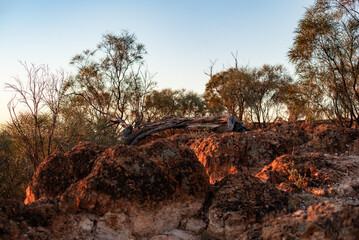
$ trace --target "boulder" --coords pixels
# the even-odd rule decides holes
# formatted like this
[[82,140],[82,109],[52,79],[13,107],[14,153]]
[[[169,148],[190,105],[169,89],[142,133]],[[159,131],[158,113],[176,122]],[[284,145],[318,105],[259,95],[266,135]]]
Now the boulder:
[[[119,234],[123,234],[127,236],[146,237],[175,229],[185,219],[193,217],[202,207],[209,185],[208,177],[202,164],[198,161],[196,156],[192,150],[185,146],[179,146],[165,140],[161,140],[140,146],[133,146],[121,145],[110,147],[106,149],[100,146],[85,144],[76,147],[68,153],[52,156],[45,160],[36,173],[30,186],[31,192],[27,199],[27,203],[42,197],[58,200],[59,207],[63,212],[75,214],[89,214],[100,223],[97,227],[98,231],[101,229],[110,228]],[[93,222],[84,216],[78,224],[87,231]],[[110,222],[109,218],[116,219],[117,223],[109,227]],[[80,175],[76,169],[80,169],[84,168]],[[99,227],[106,222],[105,227]],[[70,164],[66,169],[65,163]]]
[[314,130],[313,136],[310,142],[308,142],[306,147],[307,151],[311,151],[324,153],[337,154],[348,154],[350,148],[354,143],[354,141],[358,139],[359,135],[359,129],[343,128],[321,128],[319,127]]
[[291,191],[296,192],[301,191],[305,191],[313,193],[317,195],[321,195],[341,197],[359,197],[359,183],[357,177],[359,173],[359,158],[354,156],[335,156],[327,154],[311,153],[312,154],[290,155],[284,155],[279,157],[262,169],[257,175],[255,176],[265,181],[276,185],[278,189],[285,191]]
[[64,154],[59,153],[51,156],[46,159],[41,163],[36,172],[26,191],[27,193],[25,203],[30,203],[42,197],[54,198],[57,196],[62,194],[71,184],[75,183],[88,175],[91,171],[96,159],[106,148],[106,147],[90,143],[80,143],[70,151]]
[[277,215],[285,213],[288,205],[288,193],[277,190],[274,186],[263,183],[258,179],[252,176],[242,173],[237,173],[226,177],[216,184],[213,191],[213,197],[209,199],[210,203],[208,211],[208,230],[213,237],[221,239],[243,239],[247,231],[252,228],[260,225],[266,218],[272,218]]
[[242,167],[248,167],[261,168],[279,156],[286,152],[283,139],[273,132],[259,133],[260,132],[250,131],[252,132],[237,133],[213,134],[206,138],[193,141],[188,143],[191,149],[193,149],[199,160],[205,167],[208,175],[209,175],[211,184],[213,184],[222,179],[228,175],[239,172]]
[[343,203],[322,202],[321,203],[310,206],[307,211],[300,210],[277,219],[273,219],[263,224],[261,231],[261,239],[269,240],[270,239],[345,239],[351,240],[358,239],[359,233],[359,225],[357,224],[359,221],[359,205]]

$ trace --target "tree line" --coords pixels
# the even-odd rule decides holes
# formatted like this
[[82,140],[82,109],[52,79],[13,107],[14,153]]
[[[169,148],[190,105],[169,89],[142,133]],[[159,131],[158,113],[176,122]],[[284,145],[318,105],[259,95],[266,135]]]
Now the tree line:
[[64,152],[70,149],[80,141],[89,141],[106,145],[113,145],[118,143],[122,130],[130,126],[134,127],[173,115],[179,115],[191,117],[202,117],[227,113],[246,123],[259,128],[266,128],[269,124],[277,121],[294,120],[316,121],[326,119],[340,126],[351,127],[359,127],[359,95],[358,88],[359,60],[358,56],[359,0],[317,0],[306,11],[295,30],[293,43],[288,52],[289,61],[296,67],[296,77],[291,76],[282,65],[264,65],[260,67],[240,66],[235,55],[233,66],[214,73],[214,64],[210,64],[205,92],[201,94],[183,89],[156,89],[155,75],[148,70],[144,60],[147,53],[144,45],[138,41],[134,34],[124,31],[120,34],[105,34],[99,44],[93,49],[85,50],[71,59],[70,64],[76,68],[75,74],[69,75],[62,70],[53,71],[47,65],[30,65],[23,63],[27,79],[15,78],[14,82],[6,84],[6,88],[14,92],[15,96],[8,104],[11,119],[0,129],[0,198],[22,198],[28,181],[43,159],[56,152]]

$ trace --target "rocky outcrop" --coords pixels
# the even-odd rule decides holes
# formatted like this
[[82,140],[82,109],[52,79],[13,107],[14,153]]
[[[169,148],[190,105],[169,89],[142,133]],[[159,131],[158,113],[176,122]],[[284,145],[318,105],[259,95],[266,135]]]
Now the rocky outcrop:
[[64,154],[59,154],[53,155],[46,159],[38,168],[27,190],[27,196],[25,203],[32,202],[42,197],[47,197],[54,198],[64,192],[71,184],[75,183],[88,175],[91,171],[95,161],[99,155],[107,148],[90,143],[81,143],[76,146],[70,151]]
[[26,205],[17,201],[0,201],[0,239],[80,239],[179,240],[212,239],[220,240],[251,239],[357,239],[359,215],[359,157],[346,155],[359,152],[356,129],[336,129],[329,125],[318,126],[302,123],[276,124],[270,128],[243,133],[224,133],[188,132],[172,136],[154,135],[134,146],[120,145],[111,148],[83,142],[67,153],[54,155],[46,159],[39,167],[27,191]]
[[313,187],[327,186],[333,183],[333,179],[329,178],[328,166],[332,165],[323,155],[319,154],[310,154],[308,155],[284,155],[276,159],[271,163],[263,168],[256,176],[257,177],[266,180],[271,183],[280,185],[286,183],[290,184],[294,188],[303,189],[307,189]]
[[199,161],[205,166],[208,175],[212,184],[231,174],[236,173],[243,167],[256,167],[261,168],[266,164],[270,163],[272,160],[286,152],[283,139],[273,132],[259,133],[260,132],[250,131],[252,132],[240,133],[235,133],[215,134],[203,139],[198,139],[189,143],[191,149],[193,149],[197,156]]
[[334,239],[353,240],[358,239],[359,233],[359,225],[357,224],[359,221],[359,205],[345,204],[337,203],[323,202],[318,204],[310,206],[307,211],[299,210],[293,213],[271,221],[264,224],[260,231],[262,239]]
[[[86,213],[89,217],[82,216],[78,224],[88,230],[94,220],[106,225],[102,228],[97,224],[98,231],[103,231],[107,228],[119,235],[124,234],[129,238],[134,237],[146,237],[175,229],[181,222],[197,214],[202,207],[209,185],[208,178],[204,168],[195,155],[188,147],[175,145],[167,141],[157,141],[150,144],[137,147],[121,145],[111,147],[105,150],[100,147],[87,144],[82,144],[66,154],[53,156],[49,158],[42,164],[29,187],[30,194],[25,202],[30,202],[40,197],[46,197],[55,200],[62,211],[66,213]],[[70,176],[76,176],[72,167],[62,167],[64,163],[59,163],[59,159],[73,160],[78,154],[80,148],[83,156],[88,159],[85,163],[92,162],[81,178],[76,178],[71,185],[51,186]],[[98,152],[92,158],[88,157],[89,152],[94,153],[93,148]],[[52,177],[47,177],[47,184],[43,180],[47,175],[50,168]]]
[[337,154],[348,154],[350,147],[359,136],[359,129],[341,128],[324,128],[320,126],[315,129],[313,136],[311,140],[307,145],[307,151],[312,151],[324,153]]
[[290,122],[288,123],[277,123],[273,126],[268,129],[263,131],[259,130],[259,132],[263,132],[270,131],[275,133],[280,136],[284,139],[284,145],[288,152],[291,152],[295,150],[300,148],[304,143],[305,144],[311,140],[313,136],[313,132],[315,131],[316,127],[312,124],[303,123],[297,122]]
[[65,213],[60,210],[54,202],[48,199],[42,199],[38,201],[27,205],[25,205],[21,202],[8,200],[0,201],[0,239],[7,239],[11,240],[24,239],[74,239],[73,236],[79,233],[80,228],[75,227],[76,217]]
[[312,153],[313,154],[293,155],[284,155],[276,159],[264,168],[255,176],[265,181],[276,185],[278,189],[285,191],[291,191],[296,192],[301,191],[305,191],[313,193],[317,195],[336,196],[345,196],[352,197],[359,196],[359,182],[357,178],[359,171],[359,157],[339,157],[326,154]]
[[255,130],[244,133],[233,133],[215,134],[201,133],[189,134],[184,132],[167,138],[172,142],[188,146],[194,151],[198,159],[205,167],[210,179],[210,183],[213,184],[228,175],[239,172],[242,168],[249,169],[250,173],[254,175],[264,167],[276,158],[284,154],[299,154],[315,152],[324,153],[343,154],[354,153],[358,152],[355,140],[359,137],[359,133],[358,129],[336,128],[333,125],[325,124],[320,125],[296,122],[278,123],[265,130]]
[[273,186],[263,183],[258,179],[249,175],[241,173],[237,173],[226,177],[214,186],[213,197],[209,200],[211,203],[208,212],[208,230],[213,237],[221,239],[244,239],[246,232],[250,229],[261,224],[266,219],[271,218],[286,211],[288,203],[288,194],[278,190]]

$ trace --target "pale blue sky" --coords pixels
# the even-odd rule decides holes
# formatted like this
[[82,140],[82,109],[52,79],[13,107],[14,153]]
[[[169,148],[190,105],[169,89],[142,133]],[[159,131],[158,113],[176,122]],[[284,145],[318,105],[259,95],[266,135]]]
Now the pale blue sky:
[[70,58],[85,49],[94,48],[105,32],[120,33],[123,28],[135,34],[140,42],[145,44],[148,54],[145,60],[153,73],[157,73],[155,78],[159,89],[169,87],[174,89],[183,88],[203,93],[208,77],[203,73],[209,67],[209,59],[217,60],[217,70],[233,64],[232,52],[238,51],[239,64],[244,65],[259,66],[263,64],[282,64],[292,70],[287,58],[287,52],[292,42],[294,31],[306,8],[313,4],[314,0],[175,0],[141,0],[125,1],[103,0],[64,0],[60,1],[22,0],[0,0],[0,124],[8,119],[7,104],[13,94],[4,90],[5,82],[13,82],[12,76],[24,74],[19,60],[37,64],[47,64],[54,69],[61,67],[69,71],[74,71],[69,65]]

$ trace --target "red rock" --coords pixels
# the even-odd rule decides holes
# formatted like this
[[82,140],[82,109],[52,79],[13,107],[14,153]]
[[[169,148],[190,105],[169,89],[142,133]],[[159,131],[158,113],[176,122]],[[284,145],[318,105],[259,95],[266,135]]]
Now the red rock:
[[307,145],[308,150],[311,151],[326,153],[335,154],[339,154],[346,153],[349,149],[349,148],[353,143],[359,136],[359,129],[343,128],[329,128],[327,129],[318,129],[315,131],[311,141]]
[[[197,214],[202,207],[209,185],[209,181],[205,169],[191,149],[185,146],[179,146],[165,140],[161,140],[140,146],[133,146],[119,145],[105,149],[100,146],[85,144],[76,147],[71,151],[65,154],[54,155],[45,160],[35,175],[30,187],[32,194],[27,198],[28,202],[35,200],[34,204],[36,204],[40,196],[58,200],[59,208],[64,212],[77,214],[86,213],[96,216],[104,216],[101,221],[102,229],[107,229],[110,223],[105,216],[116,216],[123,220],[123,224],[127,229],[110,236],[138,236],[145,237],[174,229],[181,223],[182,219],[190,218]],[[80,217],[84,220],[76,221],[75,228],[79,227],[89,233],[89,224],[87,218]],[[44,212],[40,216],[47,216]],[[46,227],[44,223],[38,225]],[[39,221],[35,214],[32,215]]]
[[338,239],[353,240],[358,239],[359,233],[359,209],[359,205],[323,202],[316,205],[310,206],[307,212],[303,211],[299,211],[264,223],[261,232],[261,238],[264,239]]
[[288,194],[278,190],[272,185],[262,183],[259,179],[242,173],[238,173],[226,177],[215,185],[215,189],[213,193],[213,197],[208,211],[208,221],[209,219],[208,231],[215,237],[221,239],[242,239],[242,234],[244,233],[254,225],[258,225],[267,218],[269,218],[286,211],[288,200]]
[[260,133],[253,131],[252,132],[240,133],[236,133],[214,134],[204,139],[194,140],[190,146],[193,149],[197,156],[199,161],[204,165],[209,176],[212,184],[222,179],[228,175],[238,172],[243,166],[248,167],[262,167],[286,151],[283,146],[283,139],[279,137],[273,132]]
[[296,184],[297,188],[304,189],[315,187],[324,187],[332,184],[333,182],[329,177],[329,172],[325,170],[332,164],[328,161],[327,161],[324,155],[318,154],[311,154],[307,155],[303,155],[299,156],[294,155],[284,155],[276,159],[271,163],[263,168],[256,176],[269,182],[278,185],[282,183],[291,183],[293,188]]
[[90,143],[81,143],[76,146],[70,151],[64,154],[59,154],[53,155],[44,160],[40,165],[28,187],[25,203],[30,203],[42,197],[49,197],[54,198],[64,192],[72,184],[85,177],[89,174],[96,159],[100,153],[104,151],[106,147],[97,145]]
[[346,156],[338,157],[329,155],[325,155],[316,153],[311,154],[295,155],[284,155],[276,159],[270,164],[265,167],[255,176],[265,181],[276,185],[279,190],[297,192],[300,190],[304,190],[312,193],[316,195],[327,195],[341,197],[359,197],[359,191],[357,178],[359,171],[359,158]]
[[[332,145],[334,154],[349,150],[354,153],[357,135],[355,129],[337,129],[330,125],[319,125],[300,123],[281,123],[264,130],[258,130],[245,133],[211,133],[179,134],[171,136],[166,133],[156,135],[143,141],[137,146],[127,146],[121,145],[107,148],[88,143],[82,143],[66,154],[57,154],[46,159],[38,169],[27,191],[27,205],[14,201],[0,201],[0,239],[183,239],[309,239],[357,239],[358,234],[359,208],[357,202],[359,198],[359,158],[354,156],[338,156],[325,154]],[[322,202],[327,199],[335,199],[335,203]],[[307,192],[298,190],[301,185]],[[315,150],[321,153],[309,153]],[[259,173],[255,178],[253,172]]]

